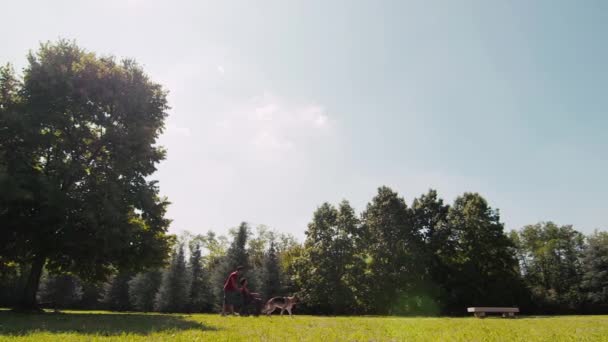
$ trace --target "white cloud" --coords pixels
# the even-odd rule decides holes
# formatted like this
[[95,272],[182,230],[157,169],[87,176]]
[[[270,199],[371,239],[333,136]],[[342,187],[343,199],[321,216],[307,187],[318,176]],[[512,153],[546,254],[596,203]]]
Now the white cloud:
[[143,0],[127,0],[127,4],[130,6],[135,7],[145,3],[147,1]]
[[289,150],[294,147],[294,143],[291,141],[286,139],[282,139],[275,134],[269,131],[259,131],[253,139],[252,143],[256,146],[263,149],[282,150]]
[[270,104],[263,105],[259,107],[255,108],[255,111],[256,119],[262,121],[268,121],[272,120],[272,117],[274,113],[278,110],[278,108],[277,104],[273,103],[268,103]]
[[219,114],[212,134],[212,143],[216,146],[220,145],[226,149],[238,149],[250,159],[277,160],[284,156],[280,153],[296,149],[301,149],[318,138],[318,134],[322,133],[319,128],[329,126],[329,119],[323,107],[315,104],[300,104],[268,91],[246,100]]
[[189,137],[191,136],[191,132],[190,128],[180,126],[174,123],[168,123],[166,126],[164,134],[170,136],[185,137]]
[[324,126],[326,125],[328,121],[328,117],[326,115],[322,114],[318,115],[314,122],[317,126]]
[[325,111],[324,107],[317,105],[306,105],[300,112],[301,119],[304,121],[309,122],[319,127],[329,125],[329,119]]
[[231,122],[228,120],[222,120],[215,123],[216,127],[220,129],[227,129],[231,127]]
[[[339,138],[334,122],[324,106],[313,99],[303,99],[284,95],[274,90],[263,91],[273,83],[265,79],[265,73],[221,48],[198,54],[204,57],[193,60],[188,58],[192,53],[168,68],[156,70],[155,77],[170,90],[169,97],[172,107],[167,123],[167,128],[159,143],[168,149],[167,160],[160,165],[158,176],[162,183],[163,195],[167,195],[174,204],[169,209],[169,217],[173,219],[172,229],[202,229],[213,228],[221,231],[233,224],[233,220],[249,220],[266,223],[280,230],[301,232],[301,225],[294,225],[292,221],[305,222],[311,209],[319,202],[318,191],[309,186],[313,179],[322,184],[319,166],[338,150]],[[292,204],[278,215],[275,209],[288,202]]]
[[104,3],[104,4],[120,8],[126,8],[130,10],[144,7],[148,3],[152,3],[155,1],[141,0],[109,0],[105,2]]

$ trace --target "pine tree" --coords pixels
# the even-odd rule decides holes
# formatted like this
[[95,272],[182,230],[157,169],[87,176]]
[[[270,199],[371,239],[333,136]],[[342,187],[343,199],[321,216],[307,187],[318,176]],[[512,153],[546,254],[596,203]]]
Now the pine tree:
[[267,227],[263,225],[259,225],[256,230],[256,234],[248,238],[248,246],[247,250],[248,258],[248,265],[249,269],[247,271],[248,286],[250,290],[263,294],[267,293],[265,281],[267,275],[265,263],[270,242],[274,240],[276,234]]
[[82,297],[82,287],[78,278],[68,274],[64,274],[62,275],[50,275],[43,277],[41,285],[40,298],[42,302],[54,303],[57,308],[72,308]]
[[213,308],[212,295],[211,297],[209,280],[202,262],[201,247],[199,243],[195,243],[192,248],[189,265],[191,277],[189,306],[191,312],[210,312]]
[[189,308],[187,307],[189,296],[189,278],[187,271],[183,245],[179,244],[176,252],[174,252],[170,266],[164,271],[160,288],[156,296],[154,310],[164,312],[184,312]]
[[18,299],[23,287],[25,274],[23,270],[26,267],[22,264],[12,264],[5,261],[0,255],[0,306],[8,307],[16,305]]
[[103,298],[103,284],[92,282],[82,282],[82,296],[76,305],[79,309],[97,309],[101,308],[101,302]]
[[129,281],[129,293],[130,301],[134,309],[138,311],[145,311],[143,312],[153,311],[156,295],[159,289],[162,278],[162,271],[156,269],[139,273]]
[[250,230],[248,225],[246,222],[242,222],[239,226],[233,241],[227,253],[227,257],[230,264],[231,264],[232,268],[236,268],[236,266],[242,266],[246,268],[249,266],[249,255],[247,249],[247,242],[250,234]]
[[106,292],[103,301],[109,310],[118,311],[127,311],[132,309],[129,298],[129,282],[132,277],[131,273],[126,271],[122,271],[112,278],[106,287]]
[[279,260],[277,255],[274,241],[271,241],[269,248],[265,256],[264,261],[263,269],[262,292],[263,296],[267,299],[280,294],[281,293],[280,270]]

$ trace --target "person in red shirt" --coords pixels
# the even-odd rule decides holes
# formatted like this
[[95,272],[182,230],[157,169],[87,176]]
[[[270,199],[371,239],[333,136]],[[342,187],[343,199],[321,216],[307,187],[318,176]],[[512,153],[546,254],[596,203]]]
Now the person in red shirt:
[[222,316],[227,315],[225,313],[234,314],[234,306],[241,304],[241,294],[239,290],[238,283],[238,279],[243,269],[243,266],[238,266],[235,271],[230,274],[227,279],[224,285],[224,300],[223,305]]

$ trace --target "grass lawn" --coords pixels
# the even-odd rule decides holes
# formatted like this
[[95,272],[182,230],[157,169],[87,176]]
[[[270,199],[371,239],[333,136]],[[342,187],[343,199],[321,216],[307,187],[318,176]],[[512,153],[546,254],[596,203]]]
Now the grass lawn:
[[515,319],[489,318],[484,319],[468,318],[411,318],[389,317],[334,317],[296,316],[292,319],[278,316],[266,317],[223,317],[205,314],[183,315],[73,311],[32,315],[18,314],[7,311],[0,311],[0,341],[132,341],[325,341],[529,341],[608,341],[608,316],[579,316],[527,317]]

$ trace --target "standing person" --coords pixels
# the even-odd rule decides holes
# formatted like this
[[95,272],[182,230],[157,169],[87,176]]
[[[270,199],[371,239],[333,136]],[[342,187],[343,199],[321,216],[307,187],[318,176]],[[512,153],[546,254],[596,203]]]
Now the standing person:
[[240,305],[241,303],[240,293],[238,285],[238,279],[243,270],[243,266],[238,266],[235,271],[230,274],[227,279],[224,286],[224,298],[223,309],[221,314],[223,317],[227,313],[234,314],[234,305]]

